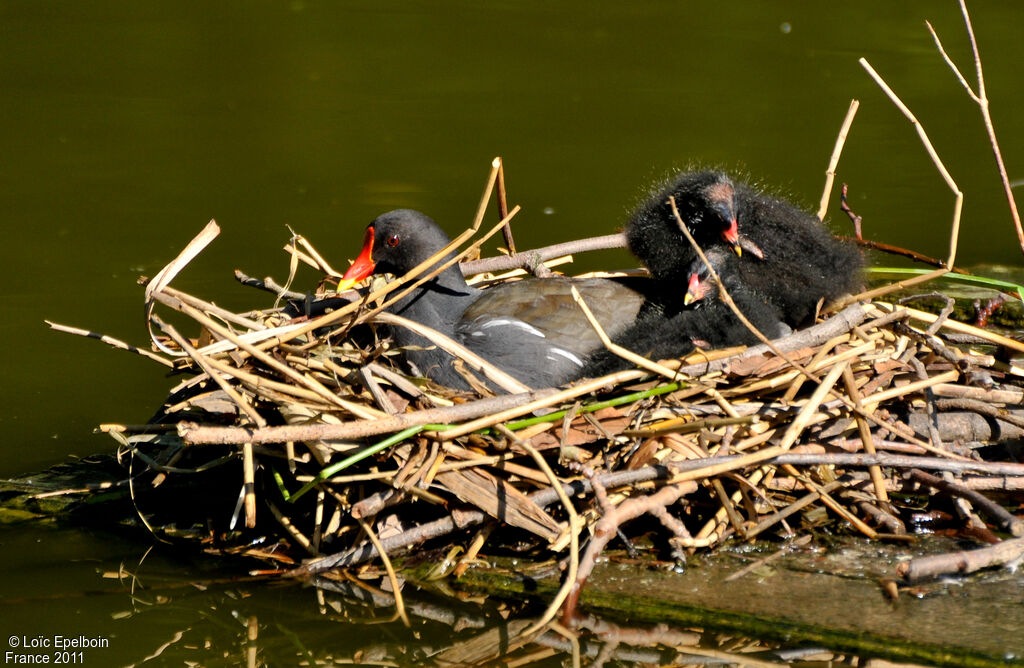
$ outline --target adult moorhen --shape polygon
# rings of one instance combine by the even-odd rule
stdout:
[[[572,299],[570,287],[575,285],[609,335],[614,335],[635,321],[646,301],[640,289],[643,280],[575,279],[560,277],[521,280],[482,290],[467,285],[458,265],[454,264],[387,309],[391,312],[428,326],[457,341],[523,383],[534,388],[554,386],[580,377],[586,355],[601,346],[600,339]],[[382,214],[367,227],[361,252],[343,277],[355,282],[375,273],[389,273],[399,276],[436,254],[451,240],[431,218],[416,210],[402,209]],[[444,385],[458,389],[469,389],[469,384],[453,365],[454,358],[418,335],[398,326],[391,331],[396,344],[404,348],[404,357],[422,375]]]
[[[681,301],[688,307],[668,316],[641,317],[632,326],[612,338],[616,343],[653,360],[681,357],[698,347],[709,349],[756,343],[758,339],[739,319],[728,305],[719,298],[719,289],[703,261],[698,257],[690,264],[686,282],[688,289]],[[783,322],[780,310],[742,280],[739,269],[741,261],[733,251],[722,245],[709,247],[705,254],[734,302],[747,319],[767,338],[776,338],[790,333],[790,328]],[[610,351],[602,349],[591,353],[583,370],[583,376],[598,376],[629,368],[633,365]]]
[[[674,195],[680,215],[697,242],[704,248],[724,242],[741,254],[740,248],[747,250],[737,267],[741,280],[779,309],[785,322],[792,327],[800,326],[813,317],[820,300],[828,301],[857,290],[861,283],[862,256],[856,246],[833,236],[816,217],[783,200],[759,192],[747,184],[736,181],[718,170],[679,173],[658,187],[637,210],[627,225],[626,233],[630,249],[662,281],[681,281],[697,255],[679,229],[668,201]]]

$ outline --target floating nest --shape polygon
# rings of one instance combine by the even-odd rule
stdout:
[[[314,300],[273,283],[238,276],[240,281],[277,293],[264,309],[237,314],[169,286],[173,278],[218,232],[213,222],[178,257],[145,286],[152,351],[105,339],[186,375],[149,425],[104,425],[118,443],[138,520],[161,539],[195,544],[209,551],[268,559],[276,573],[309,577],[428,546],[450,553],[450,566],[464,569],[477,555],[511,551],[538,557],[565,557],[572,567],[567,581],[578,592],[598,555],[613,536],[652,535],[655,547],[678,556],[737,540],[826,531],[853,531],[868,537],[904,539],[925,518],[945,517],[983,540],[999,543],[995,531],[1021,536],[1024,523],[1005,508],[1021,502],[1024,466],[1015,462],[1024,425],[1024,370],[1008,361],[1024,344],[996,333],[903,304],[851,299],[791,336],[748,348],[707,351],[557,388],[524,388],[439,334],[420,331],[459,359],[468,377],[490,379],[506,393],[456,391],[406,374],[397,351],[377,326],[417,326],[381,310],[439,268],[429,266],[361,294],[339,295],[323,290]],[[496,258],[489,266],[520,264],[542,273],[559,264],[548,250]],[[290,243],[292,276],[301,261],[338,276],[308,241],[297,237]],[[516,210],[484,235],[471,228],[452,243],[463,260],[506,224]],[[910,561],[900,574],[912,578],[950,567]],[[477,274],[480,283],[513,280],[526,273],[520,268],[504,275]],[[157,304],[177,312],[174,326],[155,313]],[[488,267],[486,260],[463,264],[468,274]]]

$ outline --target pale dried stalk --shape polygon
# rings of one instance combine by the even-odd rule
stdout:
[[[868,62],[865,58],[860,58],[859,62],[892,102],[913,125],[933,163],[954,195],[955,199],[950,236],[950,248],[945,267],[929,273],[914,277],[872,290],[865,291],[846,300],[842,303],[876,298],[894,291],[929,281],[949,272],[949,268],[954,266],[958,244],[959,229],[964,196],[939,157],[922,125],[910,110]]]
[[[599,337],[604,347],[614,354],[638,366],[663,376],[673,381],[679,376],[677,372],[667,368],[612,342],[580,294],[575,286],[571,286],[571,293],[575,302],[583,312],[589,323]]]
[[[134,353],[152,360],[169,368],[174,368],[174,362],[152,352],[132,345],[118,339],[81,328],[64,325],[47,320],[43,321],[53,329],[60,332],[96,339],[112,347]]]
[[[366,534],[370,541],[377,550],[379,556],[386,570],[389,581],[391,585],[396,607],[396,613],[406,627],[410,627],[411,625],[406,613],[400,584],[393,566],[377,535],[369,524],[362,517],[355,517],[361,528]]]
[[[823,220],[827,212],[838,163],[859,105],[859,100],[852,99],[837,138],[826,172],[826,181],[817,216],[818,220]]]
[[[936,32],[930,23],[926,21],[927,26],[933,37],[939,52],[967,92],[969,96],[979,107],[994,155],[1001,180],[1010,209],[1011,215],[1018,237],[1022,252],[1024,252],[1024,231],[1016,203],[995,132],[986,91],[981,59],[965,0],[958,0],[971,46],[975,65],[978,85],[978,91],[975,93],[955,64],[946,52]]]
[[[500,219],[506,219],[508,212],[507,195],[503,165],[503,161],[500,157],[496,157],[492,162],[492,167],[497,169],[497,176],[496,180],[498,215]],[[511,227],[507,221],[502,230],[504,241],[511,257],[517,254]]]
[[[570,540],[569,566],[563,584],[543,615],[523,634],[528,635],[539,630],[554,618],[571,591],[575,583],[579,566],[579,528],[578,516],[573,505],[562,485],[542,455],[531,445],[525,441],[517,441],[518,445],[527,451],[548,478],[567,514],[567,523]]]
[[[883,503],[888,503],[888,498],[885,483],[880,467],[876,466],[870,466],[869,471],[874,487],[877,499]],[[870,454],[875,454],[876,452],[870,428],[866,421],[860,415],[855,415],[858,430],[865,451]],[[846,391],[856,406],[863,408],[862,398],[858,390],[852,370],[848,367],[844,371],[843,378]]]
[[[446,352],[465,361],[471,368],[480,372],[504,390],[510,393],[528,392],[532,389],[498,368],[452,339],[430,328],[405,318],[384,312],[374,314],[373,319],[385,323],[404,327],[426,338]]]
[[[154,294],[162,291],[163,287],[169,284],[178,273],[208,245],[220,234],[220,228],[212,218],[207,224],[185,247],[174,259],[160,270],[147,284],[145,290],[145,307],[146,323],[152,342],[160,350],[172,356],[180,356],[177,352],[166,348],[153,334],[152,327],[149,317],[154,307],[153,298]]]

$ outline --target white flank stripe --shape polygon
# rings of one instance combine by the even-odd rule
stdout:
[[[551,347],[547,357],[553,361],[558,361],[551,355],[557,355],[565,358],[580,367],[584,366],[582,360],[576,355],[561,348]]]
[[[481,325],[480,330],[495,326],[510,326],[518,328],[534,336],[545,338],[544,333],[527,323],[520,320],[505,318],[494,318]]]

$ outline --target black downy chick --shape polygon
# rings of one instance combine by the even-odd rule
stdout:
[[[678,221],[667,201],[674,195],[680,216],[699,245],[706,250],[715,245],[731,247],[741,258],[738,271],[743,281],[777,307],[788,326],[797,327],[809,321],[821,300],[827,302],[860,287],[863,258],[855,245],[835,238],[816,217],[783,200],[766,195],[718,170],[680,173],[657,188],[638,209],[627,225],[626,234],[630,249],[649,269],[654,277],[661,280],[681,280],[679,272],[692,264],[696,252],[680,231]]]

